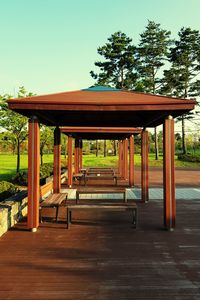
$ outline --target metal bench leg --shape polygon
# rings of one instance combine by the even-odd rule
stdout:
[[[59,206],[56,206],[56,223],[58,219],[58,216]]]
[[[133,211],[133,222],[132,222],[135,228],[137,227],[137,208],[134,208]]]
[[[69,227],[69,211],[68,206],[66,211],[67,221],[67,230]]]
[[[42,209],[43,208],[39,207],[39,222],[42,223]]]
[[[77,190],[76,192],[76,203],[77,205],[79,198],[79,194]]]
[[[124,202],[127,203],[127,194],[125,190],[124,195]]]

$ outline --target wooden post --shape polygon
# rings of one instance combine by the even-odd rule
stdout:
[[[60,193],[61,183],[61,156],[60,158],[61,152],[61,146],[60,142],[61,138],[61,135],[59,127],[56,127],[54,131],[54,166],[53,183],[53,192],[56,193]]]
[[[125,153],[124,140],[122,140],[121,153],[121,175],[122,179],[125,179],[125,164],[124,159]]]
[[[78,173],[79,171],[79,139],[75,139],[75,143],[74,154],[74,169],[75,173]]]
[[[125,180],[128,180],[128,139],[125,139],[124,142],[124,174]]]
[[[133,187],[134,185],[134,137],[132,134],[130,137],[129,153],[129,183],[130,187]]]
[[[142,202],[148,202],[149,198],[149,191],[148,174],[148,132],[147,130],[143,130],[141,135],[142,139],[142,145],[141,150],[142,154],[141,169],[141,177],[142,195]]]
[[[118,170],[120,177],[122,173],[121,170],[122,172],[121,167],[121,148],[122,144],[121,146],[121,141],[119,141],[118,146]]]
[[[68,185],[70,189],[72,187],[73,177],[73,158],[72,143],[72,136],[68,136]]]
[[[173,118],[170,116],[165,120],[163,128],[163,150],[164,158],[163,167],[163,171],[164,199],[164,224],[165,228],[171,231],[175,228],[176,209],[175,190],[175,177],[174,172],[175,174],[174,163],[174,122]]]
[[[81,169],[83,168],[83,142],[81,139],[79,145],[79,172],[80,170]]]
[[[28,228],[30,228],[32,232],[36,232],[39,225],[39,209],[40,187],[40,177],[39,170],[40,148],[40,132],[38,118],[34,116],[32,116],[29,120],[28,128],[29,132],[28,137],[28,216],[27,218]]]

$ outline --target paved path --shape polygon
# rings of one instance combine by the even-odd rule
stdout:
[[[186,200],[200,200],[200,188],[177,188],[176,191],[176,198],[177,200],[181,199]],[[87,195],[82,195],[80,196],[84,199],[90,199],[94,198],[97,199],[122,199],[122,196],[118,194],[97,194],[99,195],[91,194],[85,194]],[[150,188],[149,191],[149,198],[153,200],[162,199],[163,199],[163,189],[161,188]],[[140,188],[136,188],[132,189],[128,188],[127,191],[127,198],[130,199],[136,200],[137,199],[141,199],[141,190]],[[64,189],[61,191],[66,192],[68,192],[69,196],[68,195],[68,199],[75,199],[76,191],[76,189]]]

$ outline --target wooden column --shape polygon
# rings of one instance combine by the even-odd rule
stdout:
[[[125,144],[125,140],[122,140],[121,153],[121,175],[122,179],[125,179],[125,158],[124,160],[125,154],[125,146],[124,146]]]
[[[39,123],[37,117],[33,116],[29,119],[28,130],[28,215],[27,219],[28,227],[33,231],[31,232],[36,232],[39,225],[39,209],[40,187],[40,176],[39,171],[40,149],[40,134]]]
[[[73,177],[73,158],[72,143],[72,136],[68,136],[68,185],[70,189],[72,187]]]
[[[77,173],[79,172],[79,139],[75,139],[75,143],[74,154],[74,172]]]
[[[132,188],[134,185],[134,137],[133,134],[130,138],[129,151],[129,184]]]
[[[79,172],[80,170],[81,169],[83,168],[83,142],[81,139],[79,143]]]
[[[120,177],[122,173],[121,170],[122,172],[121,167],[121,150],[122,144],[121,146],[121,141],[119,141],[118,146],[118,170]]]
[[[149,198],[149,191],[148,174],[148,132],[147,130],[143,130],[141,134],[142,145],[141,150],[142,154],[141,169],[141,178],[142,196],[142,202],[148,202]]]
[[[60,142],[61,138],[61,133],[59,127],[55,127],[57,128],[54,131],[54,166],[53,183],[53,192],[56,193],[60,193],[61,183],[61,146]]]
[[[163,171],[164,199],[164,224],[165,228],[169,230],[173,230],[175,227],[176,210],[175,189],[175,177],[174,172],[175,174],[174,163],[174,122],[173,118],[170,116],[165,120],[163,128],[163,152],[164,156],[163,167]]]
[[[128,180],[128,139],[125,139],[124,142],[124,176],[125,180]]]

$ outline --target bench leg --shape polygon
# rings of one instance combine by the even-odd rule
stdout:
[[[134,208],[133,211],[133,222],[132,222],[135,229],[137,226],[137,208]]]
[[[69,229],[69,226],[72,220],[72,212],[68,207],[67,209],[67,213],[66,211],[67,217],[67,229]]]
[[[42,208],[40,206],[39,211],[39,222],[42,223]]]
[[[124,202],[127,203],[127,194],[125,190],[124,195]]]
[[[76,195],[76,203],[77,205],[79,198],[79,194],[77,190]]]
[[[58,219],[59,206],[57,206],[56,209],[56,223]]]
[[[66,211],[67,221],[67,229],[69,229],[69,211],[68,206]]]

